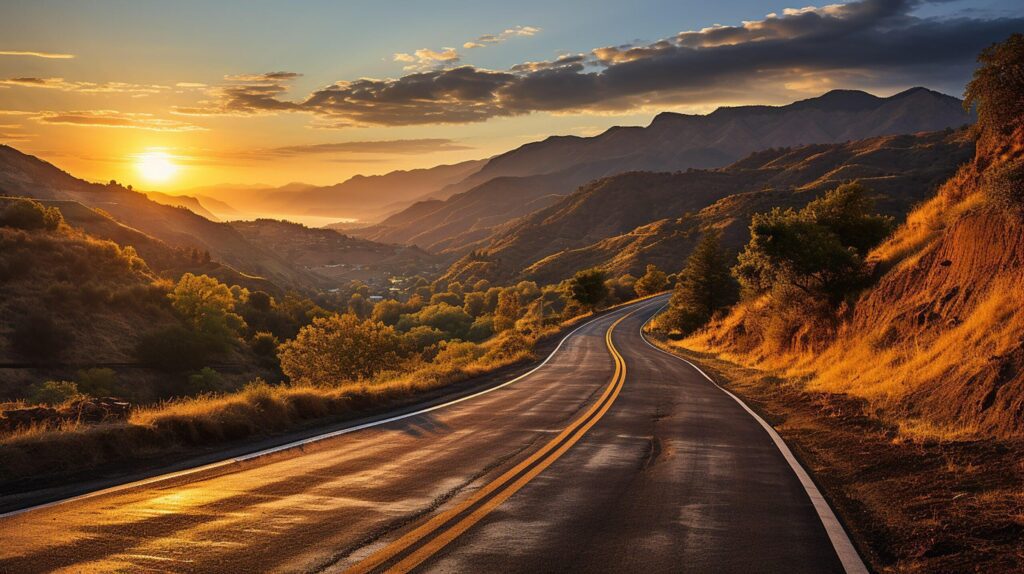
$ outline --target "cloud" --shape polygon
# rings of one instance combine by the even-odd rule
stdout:
[[[497,34],[486,34],[479,37],[476,40],[463,43],[463,48],[468,49],[482,48],[486,46],[500,43],[515,37],[528,37],[533,36],[540,32],[541,28],[530,26],[515,26],[515,27],[507,29]]]
[[[45,111],[39,113],[31,118],[44,124],[57,124],[81,126],[134,129],[165,132],[197,131],[204,130],[204,128],[176,120],[159,118],[147,113],[131,113],[112,110],[92,110],[90,111]]]
[[[231,113],[266,113],[295,111],[313,114],[319,126],[444,124],[478,122],[493,118],[541,111],[556,113],[600,113],[685,105],[696,107],[722,101],[750,101],[752,95],[774,94],[779,100],[803,90],[855,80],[857,86],[906,87],[917,84],[963,85],[970,74],[979,50],[1024,28],[1024,17],[978,18],[924,18],[911,14],[926,0],[862,0],[843,4],[792,9],[754,21],[684,32],[649,44],[601,47],[584,54],[565,56],[550,61],[522,63],[500,72],[465,65],[421,70],[396,78],[340,81],[316,90],[301,101],[281,100],[282,83],[266,83],[261,94],[222,92],[216,106]]]
[[[92,94],[99,93],[121,93],[137,95],[145,95],[159,93],[169,90],[169,86],[125,83],[126,82],[84,82],[70,81],[57,77],[44,78],[40,77],[15,77],[11,78],[0,79],[0,86],[10,86],[28,88],[52,89],[62,91]]]
[[[303,75],[299,73],[282,71],[274,72],[254,74],[247,74],[227,75],[224,79],[230,82],[251,83],[274,83],[290,81],[302,76]]]
[[[233,115],[245,116],[298,110],[299,106],[294,103],[278,99],[289,90],[291,81],[303,75],[295,72],[278,71],[266,73],[229,75],[225,76],[227,84],[209,88],[205,91],[211,98],[199,102],[194,106],[176,106],[171,109],[172,114],[194,116]]]
[[[445,47],[440,51],[424,48],[416,50],[414,54],[402,53],[396,53],[392,56],[394,61],[405,63],[404,70],[408,71],[415,70],[424,70],[444,67],[452,65],[460,61],[460,56],[455,49]]]
[[[75,55],[62,53],[56,53],[32,51],[0,51],[0,56],[32,57],[47,59],[70,59],[75,58]]]

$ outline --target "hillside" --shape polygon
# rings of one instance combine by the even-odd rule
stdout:
[[[628,173],[592,182],[567,197],[508,226],[481,248],[452,265],[445,278],[465,282],[485,278],[495,282],[528,279],[544,283],[558,282],[582,267],[601,266],[616,274],[640,272],[650,262],[670,271],[678,270],[705,228],[720,228],[727,246],[734,249],[746,242],[750,214],[776,207],[799,207],[843,181],[858,180],[876,191],[880,208],[893,216],[904,217],[914,204],[925,199],[973,153],[973,144],[964,131],[948,131],[923,134],[881,137],[841,144],[822,144],[758,152],[726,168],[669,173]]]
[[[750,106],[721,108],[708,115],[660,114],[646,127],[615,127],[595,137],[557,136],[529,144],[490,159],[480,170],[445,190],[453,196],[424,214],[422,206],[413,206],[419,215],[401,214],[365,230],[353,230],[361,236],[387,242],[412,242],[431,250],[465,254],[486,234],[483,227],[495,228],[523,214],[524,206],[550,203],[553,195],[567,195],[579,186],[594,179],[631,171],[672,171],[694,168],[720,168],[762,149],[818,143],[837,143],[888,135],[934,131],[972,123],[971,117],[964,112],[959,99],[922,88],[915,88],[883,99],[861,91],[839,90],[784,106]],[[467,209],[467,205],[486,206],[496,194],[503,198],[486,210]]]
[[[811,390],[844,393],[867,400],[869,410],[898,423],[908,434],[945,438],[972,436],[1019,437],[1024,430],[1024,323],[1020,311],[1020,286],[1024,280],[1024,222],[1018,207],[1002,205],[992,197],[998,181],[1020,181],[1019,173],[1024,156],[1024,127],[998,145],[979,147],[977,156],[948,181],[935,197],[914,211],[894,235],[872,253],[871,259],[883,272],[874,286],[858,297],[851,312],[837,317],[835,330],[809,325],[801,330],[797,339],[770,345],[745,329],[746,319],[757,311],[758,301],[740,306],[729,315],[682,343],[686,347],[713,352],[733,361],[802,378]],[[1017,179],[1001,180],[999,174],[1015,171]]]
[[[114,183],[103,185],[80,180],[46,162],[6,146],[0,146],[0,195],[29,197],[60,207],[69,224],[86,230],[97,237],[113,240],[123,246],[139,244],[139,251],[152,259],[162,268],[185,269],[176,256],[164,252],[168,249],[200,254],[200,262],[209,267],[210,260],[216,264],[204,271],[239,284],[257,286],[266,290],[306,290],[336,286],[325,284],[325,276],[311,272],[305,264],[277,251],[277,243],[302,242],[305,228],[301,226],[287,227],[301,235],[293,239],[278,237],[274,243],[251,241],[231,224],[212,221],[186,208],[163,205],[138,192]],[[343,244],[338,246],[340,250],[333,255],[338,263],[362,263],[361,255],[355,254],[356,260],[348,261]],[[390,266],[366,273],[367,277],[382,280]],[[392,246],[378,246],[382,252],[394,251]],[[365,249],[377,249],[364,242]],[[266,286],[267,281],[277,287]]]

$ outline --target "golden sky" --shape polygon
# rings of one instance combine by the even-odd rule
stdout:
[[[786,103],[837,88],[860,88],[885,96],[918,84],[959,96],[979,49],[1024,26],[1019,0],[866,0],[796,9],[775,1],[734,0],[713,3],[675,0],[564,2],[469,3],[447,0],[428,3],[224,1],[213,4],[191,0],[170,3],[113,1],[93,2],[8,0],[0,9],[0,141],[52,162],[79,177],[99,181],[114,179],[141,189],[172,191],[222,183],[279,185],[294,181],[331,185],[356,174],[373,174],[487,157],[554,134],[594,135],[613,125],[644,125],[660,110],[705,114],[721,105]]]

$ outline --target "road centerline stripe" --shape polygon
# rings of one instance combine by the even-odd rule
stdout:
[[[436,533],[437,534],[399,560],[388,572],[407,572],[432,556],[487,515],[557,460],[574,445],[603,417],[617,397],[625,381],[626,371],[625,360],[612,343],[612,334],[616,326],[636,311],[632,311],[617,319],[605,332],[605,341],[615,364],[613,376],[602,395],[586,412],[571,423],[557,436],[532,455],[483,487],[467,500],[455,507],[438,515],[346,570],[346,574],[353,574],[369,572],[396,559],[418,543]]]

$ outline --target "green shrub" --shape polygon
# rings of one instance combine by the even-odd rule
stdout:
[[[48,381],[40,385],[33,387],[30,398],[33,402],[52,406],[61,404],[67,401],[77,399],[83,396],[74,382],[68,381]]]
[[[190,395],[196,395],[206,393],[215,393],[224,392],[230,390],[227,382],[222,375],[215,370],[209,367],[204,367],[198,371],[189,375],[187,384],[186,393]]]
[[[121,395],[117,374],[113,369],[107,368],[90,368],[79,370],[76,377],[76,382],[79,390],[88,395],[98,397],[117,395]]]
[[[592,310],[606,299],[609,294],[608,288],[605,283],[606,275],[602,270],[595,268],[577,271],[569,282],[569,293],[571,298],[584,308]]]
[[[491,337],[494,333],[493,317],[489,316],[481,316],[476,319],[471,326],[468,333],[467,338],[470,341],[477,342],[481,342]]]
[[[278,338],[270,332],[262,331],[256,333],[250,341],[250,346],[254,353],[261,357],[276,357],[279,344]]]

